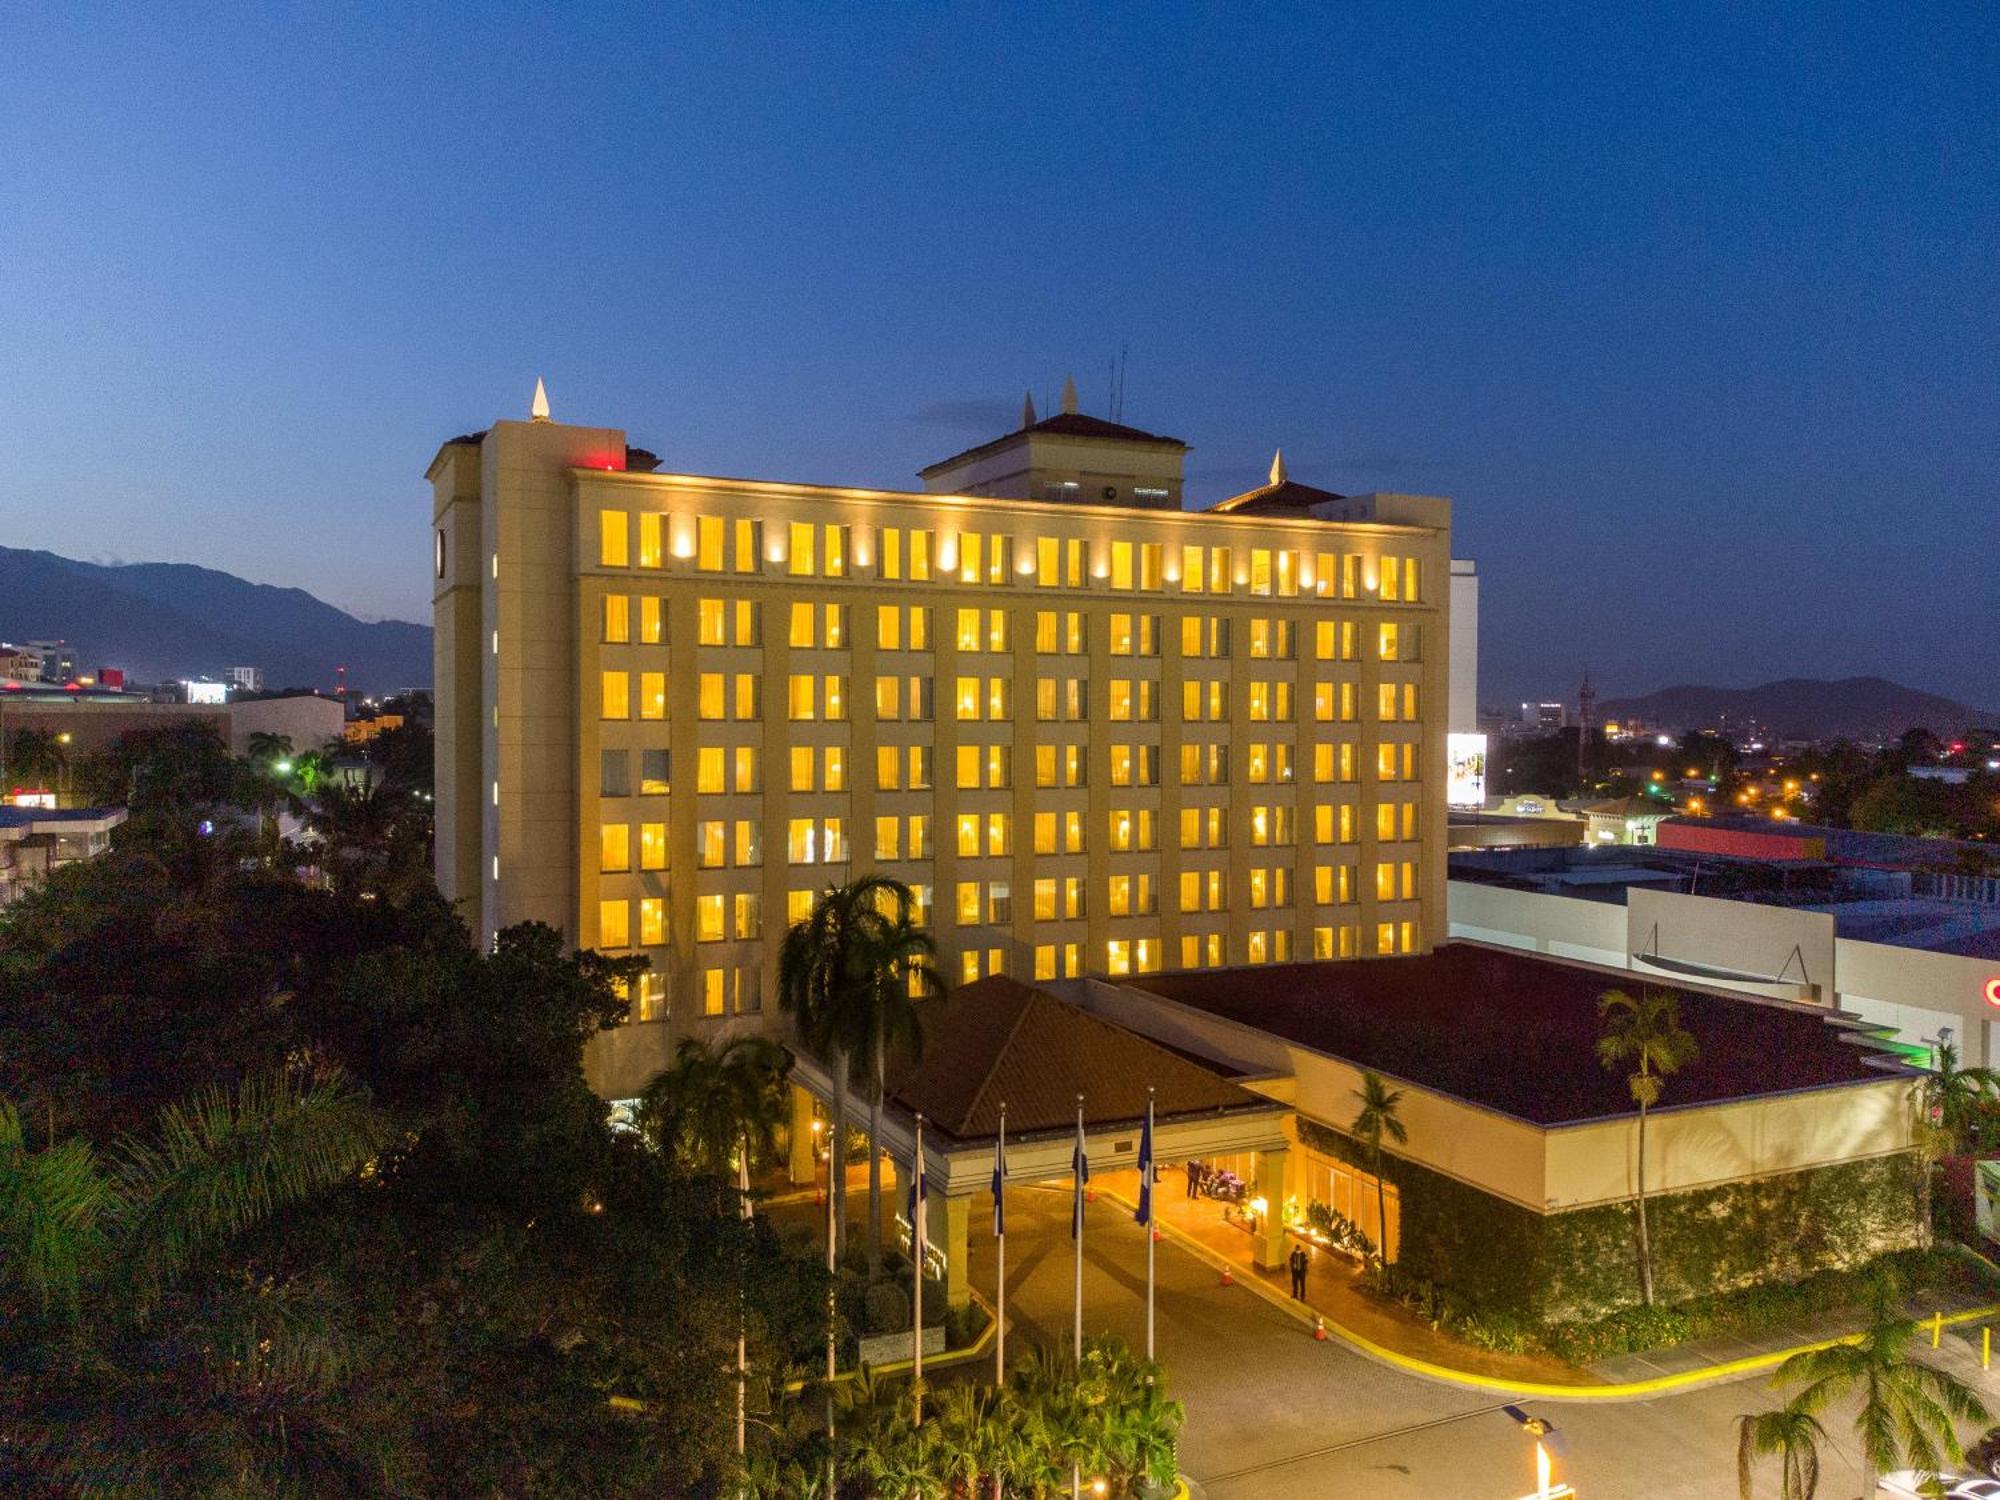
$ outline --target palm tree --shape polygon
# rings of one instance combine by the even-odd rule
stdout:
[[[1638,998],[1616,988],[1599,996],[1599,1013],[1604,1025],[1596,1047],[1601,1064],[1612,1071],[1629,1062],[1637,1066],[1627,1077],[1630,1094],[1638,1109],[1636,1195],[1637,1233],[1642,1299],[1649,1307],[1654,1301],[1653,1270],[1646,1212],[1645,1171],[1648,1110],[1660,1099],[1664,1079],[1696,1059],[1699,1050],[1692,1036],[1680,1026],[1677,999],[1671,992],[1644,990]]]
[[[747,1149],[753,1162],[770,1149],[778,1126],[786,1116],[784,1084],[793,1059],[780,1044],[763,1038],[740,1037],[718,1050],[702,1039],[690,1037],[680,1040],[672,1066],[655,1077],[644,1090],[638,1109],[639,1128],[654,1145],[692,1171],[718,1175],[729,1173],[735,1152]]]
[[[1911,1358],[1908,1351],[1920,1325],[1903,1311],[1895,1277],[1883,1270],[1872,1285],[1870,1325],[1856,1339],[1798,1353],[1787,1359],[1772,1375],[1772,1384],[1805,1383],[1787,1407],[1810,1418],[1842,1401],[1858,1399],[1860,1406],[1855,1422],[1864,1467],[1864,1494],[1874,1494],[1878,1473],[1902,1465],[1933,1475],[1964,1458],[1955,1424],[1988,1422],[1990,1416],[1973,1391],[1947,1372]]]
[[[293,752],[293,743],[289,736],[259,730],[250,735],[247,744],[247,754],[251,760],[267,768],[276,762],[290,757]]]
[[[897,1047],[921,1043],[909,1011],[909,985],[934,983],[930,938],[910,920],[915,898],[907,885],[885,876],[873,874],[823,892],[806,918],[788,930],[778,956],[780,1006],[794,1017],[801,1042],[829,1065],[833,1074],[831,1172],[837,1253],[844,1253],[846,1236],[845,1142],[847,1098],[851,1075],[858,1059],[872,1084],[883,1073],[882,1061]],[[879,1155],[876,1151],[870,1175],[872,1224],[880,1229]],[[871,1146],[879,1142],[879,1090],[871,1109]],[[871,1270],[879,1264],[879,1232],[869,1244]]]
[[[1386,1187],[1383,1177],[1383,1145],[1385,1138],[1400,1145],[1407,1141],[1407,1129],[1397,1114],[1403,1095],[1401,1090],[1390,1090],[1380,1074],[1364,1072],[1361,1089],[1352,1093],[1361,1103],[1361,1108],[1350,1128],[1353,1135],[1371,1147],[1372,1167],[1377,1183],[1378,1211],[1378,1263],[1380,1277],[1386,1285],[1388,1274],[1388,1246],[1386,1222]]]
[[[162,1111],[149,1139],[123,1138],[103,1159],[81,1139],[65,1139],[30,1150],[17,1110],[0,1099],[0,1324],[8,1328],[13,1350],[40,1372],[33,1388],[41,1414],[25,1423],[27,1461],[63,1476],[64,1492],[94,1490],[112,1472],[136,1492],[167,1492],[156,1465],[182,1466],[196,1456],[181,1440],[162,1442],[160,1422],[194,1435],[203,1460],[223,1473],[249,1473],[286,1394],[321,1403],[344,1367],[345,1347],[313,1310],[311,1288],[229,1276],[189,1289],[189,1271],[219,1247],[358,1174],[389,1139],[385,1119],[344,1075],[332,1070],[307,1079],[284,1073],[250,1076],[231,1091],[213,1088]],[[161,1341],[196,1354],[209,1383],[145,1425],[133,1425],[126,1394],[139,1382],[130,1361],[153,1362]]]
[[[1922,1080],[1923,1099],[1932,1121],[1949,1131],[1954,1148],[1962,1148],[1967,1131],[1980,1107],[2000,1091],[2000,1071],[1983,1067],[1960,1068],[1958,1047],[1949,1041],[1937,1044],[1935,1068]]]
[[[58,783],[68,765],[68,753],[64,743],[67,737],[51,730],[24,728],[15,733],[5,764],[14,776],[26,782],[40,783],[43,790]]]
[[[879,1266],[882,1238],[881,1135],[888,1063],[893,1056],[920,1057],[923,1036],[913,994],[943,988],[933,962],[937,951],[931,935],[911,919],[913,897],[908,888],[892,880],[883,891],[894,912],[876,912],[876,920],[864,922],[866,983],[856,991],[857,1009],[847,1030],[868,1062],[865,1080],[870,1090],[869,1123],[869,1260],[871,1278]]]
[[[1814,1500],[1820,1477],[1819,1447],[1827,1437],[1817,1418],[1795,1402],[1765,1413],[1741,1416],[1739,1422],[1738,1475],[1740,1500],[1752,1500],[1752,1468],[1758,1456],[1777,1455],[1780,1461],[1781,1487],[1779,1500]]]

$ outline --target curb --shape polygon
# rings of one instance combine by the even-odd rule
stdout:
[[[1329,1318],[1324,1325],[1329,1334],[1377,1361],[1440,1382],[1489,1393],[1525,1395],[1581,1401],[1634,1400],[1774,1368],[1796,1354],[1858,1341],[1863,1334],[1856,1332],[1639,1381],[1611,1384],[1574,1385],[1548,1382],[1507,1381],[1444,1366],[1390,1349]],[[1312,1328],[1316,1312],[1280,1295],[1254,1273],[1241,1282],[1305,1327]],[[1234,1263],[1162,1220],[1160,1227],[1179,1247],[1218,1269],[1235,1269]],[[2000,1303],[1942,1316],[1942,1325],[1947,1327],[2000,1317]],[[1102,1195],[1135,1212],[1134,1206],[1120,1195],[1108,1192]]]
[[[987,1314],[987,1325],[971,1345],[939,1355],[925,1357],[925,1370],[967,1362],[986,1353],[997,1334],[998,1323],[993,1306],[975,1289],[970,1296]],[[913,1360],[907,1358],[863,1367],[879,1375],[892,1375],[910,1372],[913,1367]],[[859,1375],[860,1367],[838,1370],[833,1378],[835,1384],[850,1381]],[[786,1382],[784,1389],[789,1393],[795,1393],[803,1389],[807,1383],[803,1378]]]

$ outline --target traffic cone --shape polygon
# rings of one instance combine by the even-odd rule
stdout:
[[[1151,1232],[1152,1238],[1155,1243],[1159,1242],[1163,1239],[1162,1231],[1155,1225]]]
[[[1233,1273],[1226,1264],[1222,1269],[1220,1275],[1220,1285],[1226,1287],[1234,1285]]]
[[[1328,1337],[1322,1316],[1315,1314],[1313,1338],[1317,1341],[1326,1341]]]

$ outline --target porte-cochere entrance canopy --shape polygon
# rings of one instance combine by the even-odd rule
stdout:
[[[925,1040],[921,1057],[890,1065],[882,1149],[901,1171],[912,1158],[915,1115],[923,1114],[931,1241],[944,1252],[952,1299],[962,1299],[967,1227],[971,1200],[989,1189],[1003,1105],[1006,1123],[1008,1178],[1012,1185],[1070,1178],[1079,1094],[1093,1173],[1134,1168],[1150,1087],[1153,1101],[1155,1160],[1162,1165],[1254,1153],[1272,1201],[1282,1201],[1289,1106],[1252,1092],[1203,1064],[1047,993],[1003,976],[990,976],[919,1006]],[[831,1102],[831,1071],[823,1061],[801,1053],[792,1076],[794,1083],[817,1100]],[[869,1101],[851,1086],[847,1105],[850,1121],[865,1121]],[[1281,1258],[1282,1229],[1273,1213],[1270,1264]]]

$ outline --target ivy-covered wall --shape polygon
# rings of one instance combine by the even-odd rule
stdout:
[[[1904,1153],[1647,1199],[1657,1299],[1671,1301],[1761,1282],[1798,1280],[1816,1270],[1856,1265],[1882,1252],[1916,1243],[1918,1168],[1913,1155]],[[1542,1321],[1595,1318],[1639,1300],[1635,1212],[1630,1203],[1541,1214],[1385,1152],[1382,1174],[1399,1189],[1401,1209],[1400,1267],[1461,1295],[1479,1311]],[[1369,1150],[1351,1136],[1300,1116],[1296,1125],[1302,1144],[1371,1171]]]

